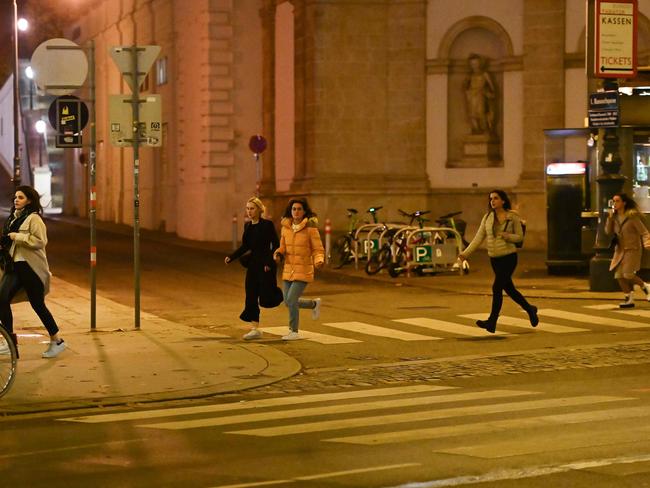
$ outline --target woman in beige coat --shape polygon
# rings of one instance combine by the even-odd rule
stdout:
[[[16,335],[13,331],[13,317],[10,304],[19,292],[24,291],[32,307],[49,333],[50,341],[48,348],[41,356],[45,358],[54,358],[66,348],[66,344],[59,336],[59,329],[52,315],[45,304],[44,297],[49,292],[50,274],[45,249],[47,242],[46,227],[41,217],[42,209],[38,193],[31,186],[18,186],[15,192],[14,204],[9,217],[4,225],[1,240],[2,250],[5,256],[4,273],[0,282],[0,323],[10,334],[15,344],[17,344]]]
[[[636,203],[626,193],[618,193],[612,197],[613,209],[610,209],[605,228],[606,234],[616,236],[616,245],[610,268],[615,271],[615,276],[624,294],[624,302],[618,304],[620,308],[634,308],[633,290],[635,284],[639,286],[650,301],[650,284],[646,283],[636,275],[641,266],[643,248],[650,249],[650,234],[644,225],[643,218]]]
[[[317,320],[320,314],[321,299],[304,299],[300,298],[308,284],[314,280],[314,268],[319,269],[324,264],[324,250],[318,229],[316,216],[311,210],[305,199],[292,199],[288,204],[281,222],[281,228],[280,247],[274,252],[274,257],[277,262],[284,256],[285,262],[282,275],[284,285],[283,289],[285,303],[289,310],[289,333],[281,338],[285,340],[296,340],[301,338],[298,332],[299,328],[299,308],[305,308],[312,309],[312,319]]]

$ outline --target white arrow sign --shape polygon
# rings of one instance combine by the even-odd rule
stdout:
[[[124,77],[132,92],[136,89],[140,87],[151,67],[161,51],[161,47],[154,45],[148,45],[146,46],[115,46],[110,48],[110,54],[116,65]],[[134,84],[133,66],[132,51],[137,49],[137,64],[138,68],[137,79],[137,85]]]

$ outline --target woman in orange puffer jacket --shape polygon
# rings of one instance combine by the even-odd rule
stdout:
[[[283,289],[285,302],[289,310],[289,334],[281,338],[285,340],[295,340],[303,338],[298,334],[299,324],[299,308],[305,308],[312,309],[312,319],[317,320],[320,314],[321,299],[304,299],[300,298],[308,284],[314,280],[314,268],[320,269],[324,262],[324,249],[317,226],[316,216],[311,210],[305,199],[291,199],[281,221],[281,228],[280,247],[274,252],[274,257],[277,262],[284,256],[285,261],[282,277],[284,285]]]

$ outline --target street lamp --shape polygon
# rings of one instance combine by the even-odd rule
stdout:
[[[14,93],[13,106],[14,138],[14,151],[13,174],[13,179],[14,187],[18,187],[21,182],[21,173],[19,147],[19,109],[20,99],[19,94],[18,65],[19,61],[18,56],[18,30],[25,31],[28,27],[28,22],[24,19],[19,19],[18,15],[17,0],[13,0],[14,19],[13,28],[13,89]]]

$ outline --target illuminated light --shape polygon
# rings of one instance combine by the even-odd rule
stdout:
[[[46,130],[46,123],[42,120],[38,120],[35,124],[35,130],[40,134],[44,134]]]
[[[25,75],[28,77],[26,78],[33,79],[34,77],[34,72],[31,66],[27,66],[25,69]]]
[[[546,171],[547,175],[580,175],[586,173],[586,169],[587,163],[579,162],[565,162],[561,163],[552,163],[548,165]]]
[[[19,18],[16,25],[18,29],[19,30],[23,32],[28,30],[29,26],[29,22],[24,18]]]

